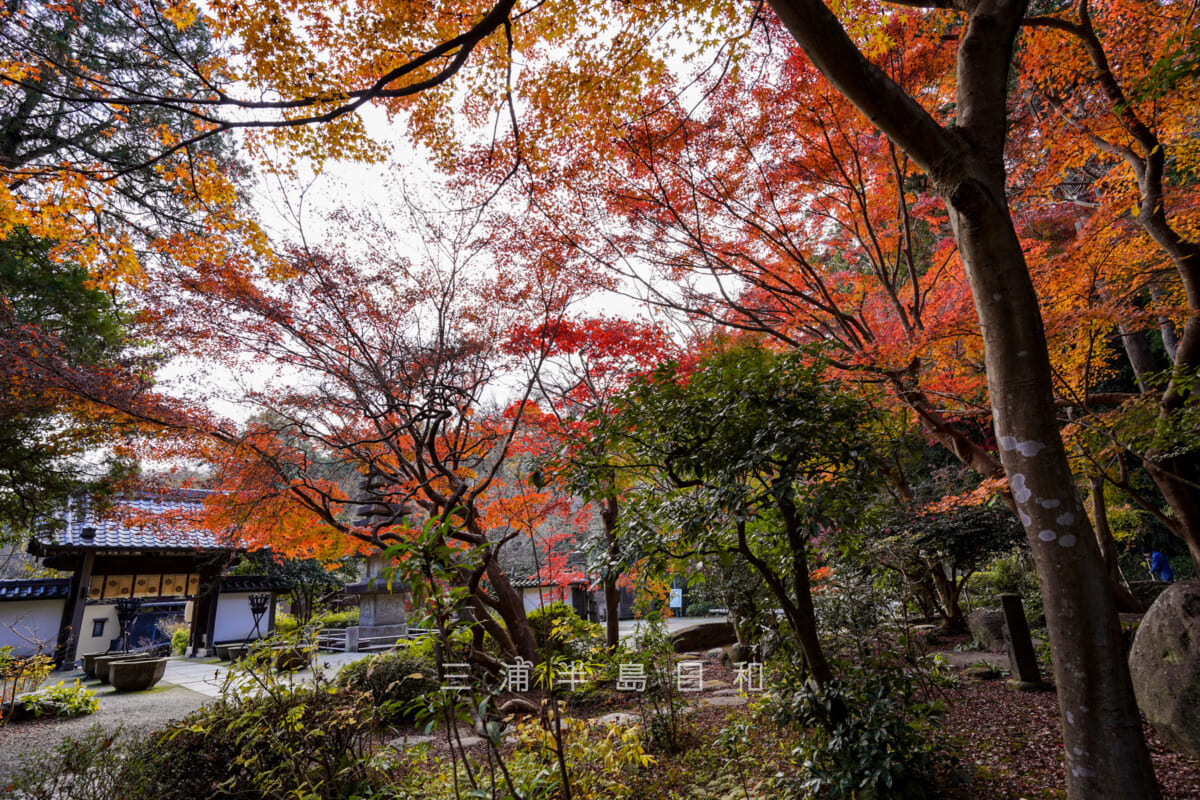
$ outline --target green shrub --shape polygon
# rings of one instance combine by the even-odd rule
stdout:
[[[171,637],[171,653],[174,655],[183,655],[186,651],[190,638],[190,626],[176,630]]]
[[[314,616],[309,624],[319,629],[328,628],[336,628],[341,629],[358,626],[360,621],[360,612],[358,608],[353,608],[342,611],[322,613]]]
[[[383,783],[372,757],[375,715],[368,696],[358,692],[300,685],[283,688],[277,685],[260,696],[226,699],[206,706],[135,746],[125,784],[130,796],[180,800],[202,797],[214,800],[247,800],[251,798],[346,798]]]
[[[687,701],[679,691],[675,653],[665,621],[660,617],[651,617],[641,621],[632,639],[633,651],[627,661],[639,665],[646,680],[645,690],[635,694],[645,724],[648,743],[653,749],[669,752],[677,752],[684,748],[687,739],[686,730]]]
[[[41,800],[122,800],[134,796],[123,789],[132,763],[129,743],[120,727],[114,730],[95,724],[79,738],[65,738],[54,750],[34,759],[27,759],[13,776],[7,788],[8,796]]]
[[[288,636],[297,633],[301,627],[299,620],[295,617],[289,614],[282,612],[276,614],[274,631],[275,635],[282,636]]]
[[[918,696],[916,679],[903,670],[877,663],[854,667],[847,679],[832,681],[820,691],[800,682],[785,693],[775,716],[778,724],[793,723],[811,729],[792,753],[793,762],[801,768],[799,776],[781,775],[776,778],[777,788],[791,794],[840,800],[868,797],[910,800],[935,796],[939,766],[957,760],[944,750],[933,735],[944,708],[940,701],[927,701]]]
[[[46,687],[23,697],[21,702],[24,709],[35,716],[76,717],[95,713],[99,704],[94,691],[83,687],[77,679],[73,684],[67,685],[61,681],[52,687]]]
[[[1013,593],[1021,596],[1026,617],[1032,627],[1039,627],[1044,624],[1044,609],[1038,579],[1027,555],[1018,548],[1008,554],[999,557],[990,564],[988,570],[974,588],[975,592],[983,592],[984,605],[996,605],[995,595],[1003,593]]]
[[[700,602],[688,605],[685,611],[685,616],[692,617],[698,617],[708,615],[712,608],[712,604],[705,602]]]
[[[571,658],[586,658],[592,648],[603,644],[603,630],[599,625],[582,619],[569,604],[560,601],[545,605],[528,613],[527,617],[540,651],[546,654]]]
[[[398,651],[398,652],[374,655],[349,664],[341,669],[334,681],[335,686],[352,689],[369,694],[374,705],[388,719],[410,719],[415,715],[414,702],[430,693],[437,692],[439,688],[435,661],[419,652]]]
[[[562,760],[569,778],[571,796],[583,800],[626,800],[638,796],[628,784],[631,776],[655,765],[655,759],[646,753],[640,729],[599,722],[563,719],[561,745],[553,732],[537,722],[518,724],[508,729],[503,738],[512,742],[512,748],[505,748],[502,777],[497,774],[496,750],[492,751],[486,761],[473,757],[450,760],[433,757],[421,748],[410,748],[400,755],[395,784],[386,796],[390,800],[463,800],[467,798],[487,798],[491,800],[548,800],[564,797],[562,768],[557,757],[561,746]],[[493,728],[493,745],[501,741],[499,728]]]
[[[127,739],[97,726],[81,740],[67,740],[51,758],[20,771],[9,788],[16,797],[61,800],[130,800],[135,797],[162,800],[342,800],[348,797],[383,796],[390,784],[388,758],[375,754],[377,715],[368,694],[331,687],[318,676],[312,685],[273,679],[273,672],[250,667],[236,672],[223,698],[152,734]]]

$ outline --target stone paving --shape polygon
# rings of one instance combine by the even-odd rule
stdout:
[[[213,659],[193,659],[180,656],[169,660],[162,681],[214,698],[221,697],[229,680],[230,662]],[[371,653],[319,653],[315,662],[316,669],[328,676],[333,676],[343,665],[367,657]],[[311,681],[315,672],[311,670],[302,670],[292,674],[295,681]]]
[[[162,682],[185,688],[211,698],[221,697],[227,683],[230,663],[213,658],[197,659],[178,656],[168,661]],[[338,653],[319,653],[315,664],[324,674],[331,676],[346,664],[366,657],[372,653]],[[671,618],[667,620],[668,631],[673,632],[683,627],[707,622],[724,621],[725,617],[706,617],[702,618]],[[621,620],[621,638],[627,638],[635,633],[641,623],[637,620]],[[294,674],[295,680],[302,681],[312,680],[312,671],[304,670]],[[60,676],[54,680],[61,679],[61,673],[55,673]]]

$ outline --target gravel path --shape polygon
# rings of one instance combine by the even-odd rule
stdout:
[[[37,763],[38,759],[52,751],[66,738],[83,736],[93,725],[100,725],[106,730],[114,730],[123,726],[126,730],[146,731],[161,727],[169,720],[179,719],[208,702],[212,698],[178,685],[162,682],[149,691],[120,693],[93,680],[84,684],[98,692],[99,708],[95,714],[67,720],[37,719],[12,723],[0,728],[0,797],[4,794],[3,788],[15,773],[26,763]],[[77,678],[84,678],[81,671],[53,674],[49,684],[62,680],[68,684]]]

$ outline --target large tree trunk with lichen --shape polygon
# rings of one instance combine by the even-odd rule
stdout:
[[[947,192],[960,249],[967,267],[984,336],[989,387],[1001,457],[1033,551],[1043,595],[1055,666],[1068,769],[1068,793],[1071,798],[1156,798],[1157,792],[1121,645],[1120,633],[1101,555],[1070,472],[1054,412],[1050,365],[1034,291],[1003,198],[1003,172],[997,168],[992,174],[969,175]]]
[[[1003,150],[1007,127],[1007,82],[1013,43],[1028,4],[1019,0],[959,0],[951,6],[968,14],[958,53],[956,127],[944,129],[917,103],[860,53],[828,8],[818,0],[773,0],[772,5],[806,54],[827,78],[924,170],[945,199],[982,328],[989,390],[1001,457],[1022,522],[1033,549],[1043,595],[1055,666],[1067,764],[1067,792],[1072,799],[1159,797],[1122,649],[1116,612],[1094,536],[1074,484],[1059,433],[1053,397],[1050,364],[1037,299],[1007,204]]]

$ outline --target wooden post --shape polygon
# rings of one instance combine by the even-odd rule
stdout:
[[[56,647],[54,662],[57,669],[73,665],[76,659],[80,632],[89,591],[94,563],[94,553],[88,552],[83,556],[82,563],[74,570],[67,599],[65,604]]]

